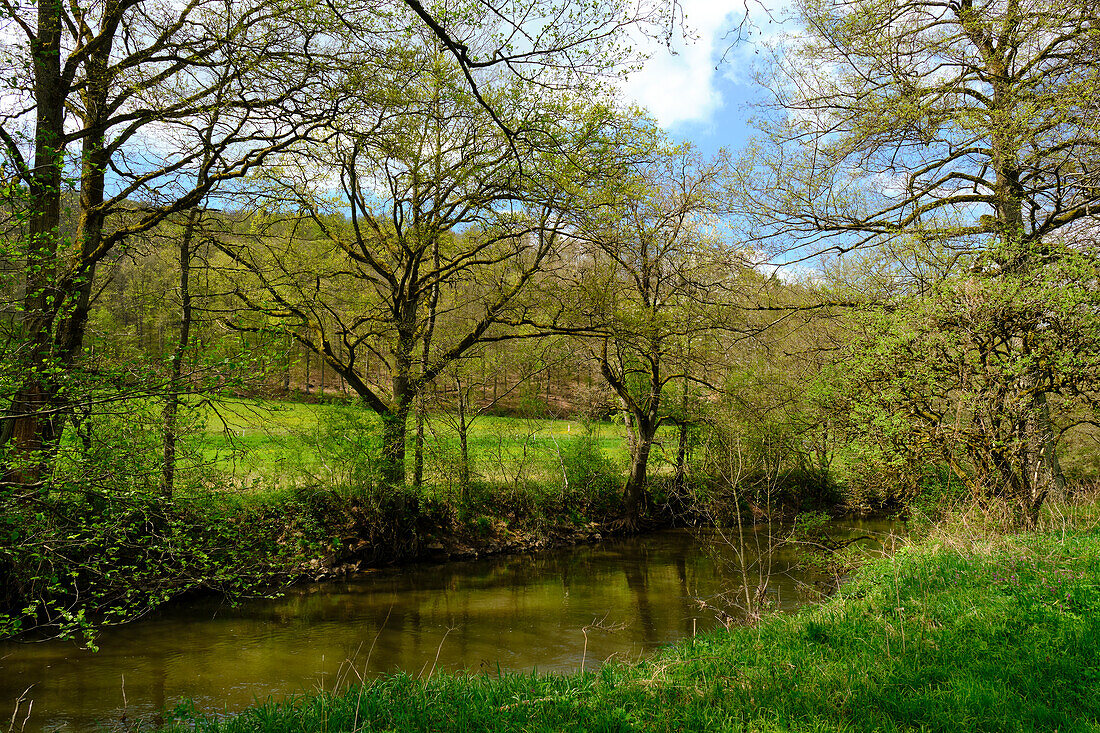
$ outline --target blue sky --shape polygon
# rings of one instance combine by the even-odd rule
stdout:
[[[753,82],[753,66],[766,57],[766,44],[780,32],[780,19],[784,11],[783,3],[767,2],[768,12],[763,11],[764,4],[749,5],[752,14],[742,30],[742,39],[736,42],[737,26],[743,19],[746,5],[740,0],[682,0],[689,38],[677,34],[673,44],[674,54],[657,44],[642,70],[631,75],[623,86],[625,95],[648,110],[674,139],[693,141],[704,154],[710,154],[724,146],[732,150],[739,148],[751,133],[749,118],[754,114],[750,104],[766,99],[766,93]]]

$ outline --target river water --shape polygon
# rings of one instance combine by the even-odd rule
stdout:
[[[205,713],[233,712],[268,697],[335,689],[351,681],[399,670],[418,677],[455,669],[486,672],[528,670],[564,672],[593,667],[610,658],[637,659],[658,647],[716,627],[718,611],[740,617],[742,563],[756,588],[760,570],[771,567],[765,595],[771,606],[788,609],[814,600],[827,579],[818,572],[794,569],[797,557],[792,548],[766,553],[768,527],[751,530],[742,545],[711,532],[673,530],[590,546],[473,561],[378,570],[352,580],[296,587],[278,598],[257,600],[233,607],[209,599],[175,605],[144,620],[104,632],[97,641],[100,651],[92,652],[66,642],[23,644],[0,643],[0,723],[15,730],[90,730],[99,725],[115,728],[157,717],[157,713],[189,698]],[[829,528],[834,539],[869,533],[880,539],[896,527],[885,521],[843,521]],[[883,540],[861,540],[859,545],[876,552]]]

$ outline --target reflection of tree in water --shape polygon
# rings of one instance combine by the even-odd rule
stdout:
[[[657,643],[658,635],[649,596],[649,550],[643,546],[639,551],[623,560],[622,567],[628,587],[633,595],[638,609],[638,617],[642,632],[642,640],[651,647]]]
[[[688,578],[686,558],[685,552],[681,549],[677,551],[673,562],[676,573],[680,594],[681,617],[683,621],[682,634],[685,638],[693,637],[696,631],[697,614],[698,608],[693,601],[694,593]]]

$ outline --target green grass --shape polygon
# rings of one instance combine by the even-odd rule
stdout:
[[[222,399],[197,408],[195,418],[198,429],[189,446],[202,462],[234,478],[239,485],[272,489],[306,483],[335,484],[350,462],[362,461],[365,454],[378,451],[380,428],[376,415],[356,405],[325,405],[233,399]],[[473,477],[492,484],[521,486],[526,483],[559,483],[562,475],[562,458],[580,439],[591,439],[608,465],[624,472],[629,459],[621,423],[483,416],[474,421],[467,435]],[[429,416],[426,429],[425,454],[426,478],[429,483],[444,483],[454,477],[459,454],[459,439],[453,421],[439,414]],[[672,429],[661,433],[671,458],[676,450]],[[651,466],[657,475],[661,472],[662,448],[659,444],[652,457]],[[414,424],[409,420],[408,459],[411,466]]]
[[[672,647],[640,665],[610,665],[583,675],[438,676],[422,682],[400,674],[342,692],[268,703],[224,720],[183,716],[181,727],[201,731],[416,731],[1100,731],[1100,533],[1093,531],[970,539],[945,532],[862,568],[840,594],[824,604],[792,615],[769,617],[757,626],[709,635]]]

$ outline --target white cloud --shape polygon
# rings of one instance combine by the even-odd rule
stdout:
[[[737,9],[726,4],[705,0],[683,0],[682,4],[691,37],[685,40],[678,31],[672,42],[673,54],[668,48],[655,44],[650,57],[642,70],[633,73],[623,86],[623,92],[628,99],[649,110],[661,126],[666,128],[685,123],[706,123],[722,105],[722,96],[716,86],[718,74],[716,67],[725,49],[723,37],[739,15]]]
[[[643,69],[631,75],[622,88],[627,99],[649,110],[665,129],[687,124],[704,125],[711,124],[727,102],[719,88],[721,83],[747,87],[752,84],[749,68],[759,44],[773,41],[784,29],[783,18],[791,0],[757,0],[747,3],[724,0],[681,0],[689,37],[685,40],[679,32],[673,40],[672,51],[654,41],[649,59]]]

